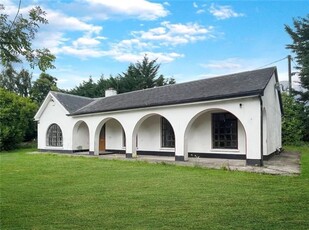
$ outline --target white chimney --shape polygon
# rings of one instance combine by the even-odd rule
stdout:
[[[117,91],[115,89],[111,88],[107,89],[105,91],[105,97],[107,97],[117,95]]]

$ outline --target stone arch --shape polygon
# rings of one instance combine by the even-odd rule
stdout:
[[[119,120],[113,117],[107,117],[100,121],[98,125],[96,127],[94,135],[94,153],[95,155],[99,155],[100,151],[100,146],[104,145],[104,150],[101,149],[101,151],[105,151],[109,148],[107,147],[114,146],[109,144],[113,141],[112,140],[117,143],[117,146],[114,145],[116,148],[110,149],[112,151],[116,150],[122,153],[125,148],[123,144],[123,132],[125,132],[123,125]],[[112,127],[108,127],[109,124]],[[114,126],[114,130],[112,126]],[[103,137],[103,133],[104,131],[104,135]]]
[[[139,154],[155,155],[159,155],[174,156],[175,154],[175,130],[172,123],[169,118],[167,118],[164,114],[158,113],[150,113],[141,117],[136,123],[133,130],[132,135],[132,140],[133,154],[136,154],[138,149]],[[168,144],[167,148],[163,146],[162,131],[161,127],[162,123],[167,127],[166,133],[173,133],[168,137],[170,137],[169,141],[164,142],[164,144]],[[142,132],[140,137],[145,137],[145,135],[148,135],[148,142],[147,141],[143,142],[137,141],[141,139],[137,136],[139,132]],[[145,127],[149,127],[146,131]],[[148,133],[150,129],[152,133]],[[163,137],[168,138],[167,135]],[[156,124],[160,124],[159,126]],[[145,138],[141,140],[147,139]],[[151,135],[151,142],[150,140]]]
[[[90,135],[89,128],[88,124],[84,121],[82,120],[80,120],[76,122],[73,128],[72,139],[72,148],[73,152],[78,152],[89,151],[89,147]]]
[[[244,125],[239,116],[232,111],[228,109],[224,108],[210,108],[198,112],[191,118],[186,127],[184,134],[184,141],[185,139],[184,148],[184,155],[188,157],[188,151],[192,150],[193,148],[189,144],[191,136],[189,137],[190,132],[192,127],[199,119],[203,119],[203,116],[207,119],[209,132],[207,138],[207,142],[206,140],[200,141],[198,142],[207,145],[206,149],[212,149],[212,126],[211,119],[212,121],[211,115],[212,113],[221,112],[227,112],[231,114],[237,118],[238,130],[237,129],[238,135],[238,148],[240,152],[243,156],[242,155],[231,152],[235,156],[242,158],[240,159],[244,159],[246,158],[247,150],[247,133]],[[227,159],[228,158],[233,156],[226,155]],[[197,146],[196,150],[197,149],[202,148]],[[221,154],[217,154],[218,157]],[[230,151],[226,151],[227,153]],[[207,156],[206,153],[205,156]]]

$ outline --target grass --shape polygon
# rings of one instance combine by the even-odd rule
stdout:
[[[308,229],[309,223],[309,147],[300,147],[296,148],[288,147],[287,150],[302,151],[302,175],[293,177],[268,175],[231,171],[204,169],[200,168],[138,162],[104,160],[96,158],[75,157],[47,154],[27,154],[32,151],[25,149],[0,154],[1,177],[0,182],[1,199],[0,228],[5,229]]]

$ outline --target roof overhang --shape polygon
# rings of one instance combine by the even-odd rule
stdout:
[[[38,121],[45,110],[50,101],[53,101],[59,104],[62,109],[64,110],[65,114],[69,114],[69,113],[65,108],[57,99],[55,96],[53,96],[52,92],[49,92],[48,94],[41,105],[39,109],[35,115],[34,117],[35,121]]]

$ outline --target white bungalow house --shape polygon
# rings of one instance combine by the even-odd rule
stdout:
[[[282,107],[276,67],[267,68],[178,84],[118,94],[113,90],[107,91],[105,97],[93,99],[56,92],[49,93],[35,116],[38,126],[38,150],[43,151],[48,151],[72,153],[81,151],[85,151],[95,155],[113,153],[124,153],[128,159],[136,155],[146,154],[151,155],[174,156],[176,161],[185,161],[192,157],[222,158],[233,159],[245,159],[248,165],[263,165],[263,161],[281,148],[281,123]]]

